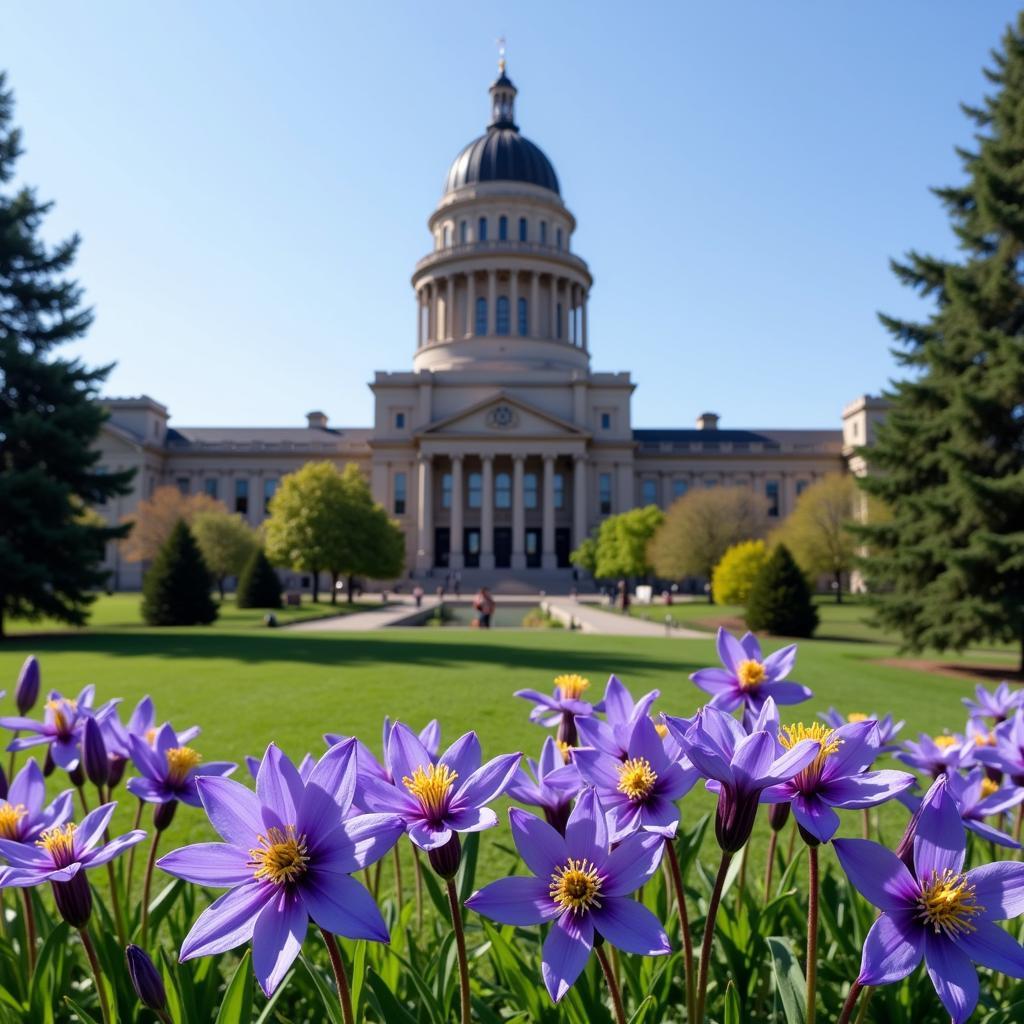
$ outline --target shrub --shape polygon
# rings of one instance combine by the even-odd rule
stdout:
[[[753,583],[747,604],[746,619],[748,627],[753,630],[763,630],[773,634],[797,637],[810,637],[818,625],[818,613],[812,601],[811,591],[806,579],[785,545],[779,544],[770,555]]]
[[[727,604],[746,605],[754,581],[768,559],[768,548],[763,540],[750,540],[733,545],[725,553],[712,572],[712,591],[715,604]]]
[[[144,580],[143,591],[142,615],[147,624],[159,626],[209,624],[217,618],[217,607],[210,593],[210,574],[193,536],[184,521],[179,520],[160,549]]]
[[[261,546],[253,552],[242,571],[238,584],[236,596],[236,603],[239,608],[281,608],[281,584],[278,576]]]

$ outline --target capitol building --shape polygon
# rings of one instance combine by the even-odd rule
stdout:
[[[725,486],[751,488],[765,497],[771,517],[785,517],[804,488],[823,475],[853,469],[854,447],[867,443],[885,403],[865,395],[847,406],[834,430],[731,429],[710,412],[699,413],[694,427],[634,429],[630,408],[635,384],[628,372],[599,372],[590,365],[588,302],[593,280],[587,261],[572,247],[576,220],[565,201],[556,171],[543,151],[520,132],[515,113],[516,90],[503,65],[490,89],[490,124],[452,161],[440,200],[429,218],[430,251],[415,265],[411,280],[417,316],[412,368],[377,372],[370,385],[375,401],[374,423],[364,427],[334,426],[322,412],[309,412],[306,424],[288,428],[174,426],[164,405],[150,397],[105,399],[110,415],[99,443],[104,469],[137,468],[132,494],[109,501],[100,511],[112,522],[125,518],[160,485],[209,494],[258,526],[282,477],[313,459],[358,464],[367,475],[375,498],[401,526],[406,536],[407,568],[417,579],[460,570],[464,585],[534,582],[539,590],[569,585],[569,552],[607,516],[641,505],[668,506],[692,489]],[[126,590],[141,585],[141,566],[124,562],[117,545],[110,545],[111,586]]]

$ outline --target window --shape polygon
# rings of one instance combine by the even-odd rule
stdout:
[[[602,412],[600,415],[600,423],[602,431],[611,429],[611,414],[607,412]]]
[[[547,244],[547,221],[540,221],[540,242],[543,246]]]
[[[216,478],[206,478],[204,481],[204,493],[208,496],[216,500],[219,494],[219,480]]]
[[[502,214],[499,219],[499,241],[508,241],[508,217]]]
[[[476,322],[475,333],[478,335],[486,335],[488,332],[488,317],[487,302],[485,298],[480,297],[476,299]]]
[[[190,479],[187,477],[179,477],[176,481],[177,487],[182,495],[188,495],[190,491]]]
[[[767,514],[771,517],[778,517],[780,513],[779,492],[779,485],[778,481],[768,481],[766,484],[766,494],[769,505]]]
[[[406,511],[407,488],[407,478],[405,472],[395,472],[394,478],[393,512],[397,515],[404,515]]]
[[[563,243],[563,233],[562,228],[558,228],[556,232],[556,246],[558,249],[562,249]]]
[[[468,507],[472,509],[480,509],[482,506],[482,475],[478,472],[473,472],[468,475]]]
[[[487,217],[480,217],[478,220],[478,241],[487,241]]]
[[[556,337],[560,340],[563,336],[563,308],[561,303],[557,303],[557,328]]]
[[[539,503],[538,488],[538,477],[536,473],[526,473],[524,476],[524,507],[527,509],[536,509]]]
[[[686,495],[688,488],[688,482],[683,479],[677,479],[673,481],[672,487],[673,497],[677,499]]]
[[[806,490],[809,485],[809,481],[805,480],[798,480],[796,483],[796,494],[798,497]]]
[[[519,220],[518,236],[520,242],[528,242],[528,223],[527,218],[521,217]]]
[[[468,222],[465,220],[461,220],[459,228],[459,240],[462,245],[468,242]]]
[[[395,423],[395,428],[402,431],[405,427],[405,412],[396,412],[394,419]]]
[[[248,513],[248,505],[249,487],[248,480],[242,479],[235,480],[235,512],[240,513],[244,515]]]
[[[263,509],[264,515],[269,514],[269,505],[277,489],[278,483],[277,478],[265,478],[263,484],[263,500],[264,498]]]
[[[517,313],[518,327],[518,334],[521,336],[527,336],[529,331],[528,320],[528,306],[526,298],[520,297],[518,300],[518,309]]]
[[[717,477],[708,477],[704,479],[704,486],[709,489],[717,486],[719,482]]]
[[[657,495],[657,480],[647,478],[642,481],[642,505],[656,505],[658,500]]]
[[[452,506],[452,492],[453,486],[451,473],[443,473],[441,481],[441,507],[449,510]]]
[[[555,473],[553,479],[553,498],[554,508],[559,511],[565,507],[565,478],[563,474],[559,473]]]
[[[502,472],[495,475],[495,496],[494,494],[495,507],[501,509],[507,509],[511,507],[511,493],[512,487],[511,476],[506,472]]]
[[[451,225],[445,224],[443,231],[443,246],[447,248],[451,246]]]
[[[612,509],[612,481],[611,474],[602,472],[599,476],[599,507],[601,515],[607,515],[611,513]]]
[[[510,317],[509,302],[507,296],[502,296],[497,299],[496,308],[496,334],[501,335],[508,335],[510,330],[509,315]]]

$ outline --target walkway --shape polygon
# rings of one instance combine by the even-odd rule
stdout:
[[[682,639],[709,639],[709,633],[676,626],[667,632],[664,625],[649,620],[602,609],[590,603],[575,602],[570,598],[548,598],[543,603],[555,617],[567,624],[573,620],[581,632],[608,635],[657,637],[669,636]]]
[[[421,608],[417,610],[411,598],[399,599],[394,603],[370,610],[306,621],[282,627],[290,632],[362,632],[403,624],[403,620],[412,618],[418,614],[425,617],[438,605],[436,597],[425,598]]]

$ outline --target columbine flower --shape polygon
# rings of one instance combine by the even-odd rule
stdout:
[[[657,690],[651,691],[636,701],[614,673],[608,680],[604,699],[595,710],[603,710],[606,720],[602,721],[595,716],[580,717],[576,722],[580,745],[593,747],[620,758],[625,758],[634,723],[639,717],[648,715],[652,704],[661,692]]]
[[[909,740],[904,741],[901,749],[894,755],[896,759],[935,778],[944,773],[956,771],[973,752],[973,745],[961,737],[949,735],[939,735],[932,737],[922,733],[916,743]]]
[[[764,657],[758,640],[750,631],[738,640],[720,627],[717,636],[717,649],[723,668],[706,668],[693,673],[690,678],[699,688],[712,695],[711,705],[729,713],[742,706],[747,724],[752,721],[770,696],[778,705],[794,705],[813,697],[812,690],[793,681],[785,681],[795,662],[797,646],[789,645]]]
[[[30,655],[26,659],[19,674],[15,691],[15,701],[20,715],[26,715],[34,706],[38,698],[41,679],[40,664],[34,655]]]
[[[770,696],[765,701],[749,735],[732,716],[710,705],[703,708],[692,721],[663,714],[663,719],[694,765],[706,778],[718,784],[718,802],[716,814],[716,835],[721,849],[728,853],[736,853],[749,839],[763,791],[790,779],[814,760],[820,750],[818,742],[802,740],[777,757],[777,739],[767,726],[770,720],[778,717],[774,701]]]
[[[0,838],[14,843],[33,844],[43,832],[68,820],[73,814],[73,793],[68,789],[45,806],[45,779],[36,761],[30,758],[14,778],[6,797],[0,804]]]
[[[965,836],[954,801],[940,781],[926,800],[913,843],[912,869],[890,851],[871,841],[858,839],[835,839],[834,847],[844,871],[861,894],[882,912],[865,938],[859,982],[862,986],[894,983],[912,973],[924,957],[936,993],[955,1024],[967,1021],[977,1004],[979,987],[973,961],[1015,978],[1024,978],[1024,948],[994,922],[1019,916],[1024,910],[1024,863],[994,862],[964,873]]]
[[[590,681],[579,674],[564,674],[555,678],[553,695],[549,696],[532,689],[518,690],[514,695],[534,702],[535,706],[530,713],[530,720],[546,727],[559,727],[558,739],[569,746],[575,746],[577,742],[575,721],[577,717],[585,717],[593,714],[596,709],[593,705],[581,699],[582,694],[590,687]]]
[[[781,727],[777,738],[782,748],[790,750],[807,740],[815,742],[819,749],[817,756],[793,777],[763,793],[762,803],[790,803],[797,822],[812,837],[822,843],[830,841],[838,829],[840,821],[834,809],[865,809],[887,801],[915,784],[915,777],[906,772],[890,770],[868,771],[878,752],[879,736],[874,720],[867,720],[843,725],[834,730],[815,722],[808,727],[802,723]]]
[[[1009,684],[1004,680],[990,693],[980,684],[976,685],[974,701],[968,697],[962,698],[962,703],[967,707],[971,717],[984,718],[991,718],[996,725],[1010,717],[1018,708],[1024,707],[1024,689],[1010,689]]]
[[[78,767],[80,755],[79,749],[82,727],[87,716],[95,715],[101,722],[114,712],[115,702],[110,702],[95,710],[92,706],[96,688],[90,685],[85,687],[76,699],[65,698],[55,691],[51,692],[46,703],[43,721],[16,716],[0,718],[0,727],[32,733],[32,735],[14,738],[7,746],[7,750],[12,752],[25,750],[36,746],[47,745],[54,764],[70,772]]]
[[[117,804],[109,802],[85,816],[79,826],[69,822],[54,825],[41,832],[34,846],[0,838],[0,853],[11,866],[0,870],[0,887],[26,888],[51,881],[57,906],[65,920],[74,927],[81,928],[87,923],[92,907],[91,893],[84,871],[104,864],[146,837],[144,831],[134,830],[104,844],[100,843]]]
[[[659,836],[641,833],[628,837],[609,854],[605,819],[593,790],[585,790],[569,819],[564,837],[536,816],[515,808],[509,812],[513,841],[533,877],[502,878],[472,895],[466,902],[467,908],[509,926],[553,923],[543,944],[542,971],[547,990],[553,1002],[558,1002],[574,984],[585,967],[597,935],[624,951],[644,955],[662,955],[671,952],[666,932],[652,912],[628,896],[650,879],[657,869],[665,844]]]
[[[584,781],[595,787],[601,806],[607,814],[611,841],[616,842],[638,830],[653,832],[665,837],[674,836],[678,824],[680,812],[676,802],[690,790],[700,775],[687,760],[685,768],[669,758],[662,739],[650,717],[644,715],[636,720],[628,740],[626,760],[621,760],[594,748],[578,748],[572,757]]]
[[[201,755],[191,747],[184,745],[169,723],[160,728],[152,747],[135,735],[129,735],[129,746],[133,762],[142,776],[129,779],[126,785],[129,792],[144,801],[159,804],[180,801],[195,807],[201,807],[201,802],[195,783],[200,776],[229,776],[238,765],[228,762],[203,762]]]
[[[481,767],[481,748],[475,732],[469,732],[453,743],[435,762],[417,736],[404,723],[396,722],[390,734],[387,759],[396,780],[391,785],[369,775],[361,780],[362,799],[372,810],[400,815],[412,842],[428,852],[438,851],[454,839],[453,860],[458,867],[457,833],[481,831],[497,825],[496,814],[485,805],[505,791],[515,774],[521,757],[519,753],[498,756]]]
[[[1008,774],[1015,786],[1024,786],[1024,710],[1019,709],[1014,712],[1013,716],[997,726],[994,731],[994,744],[975,745],[974,754],[974,761]]]
[[[507,790],[507,794],[515,800],[542,808],[547,822],[560,832],[564,832],[572,802],[583,784],[578,769],[572,762],[566,763],[562,752],[555,740],[549,736],[544,741],[539,762],[527,758],[533,778],[520,766]]]
[[[392,815],[349,816],[356,779],[355,745],[351,741],[333,747],[320,759],[305,784],[291,761],[274,745],[269,746],[259,770],[255,793],[231,779],[203,776],[197,782],[200,798],[213,826],[224,841],[187,846],[162,857],[157,865],[165,872],[199,885],[230,888],[200,915],[180,948],[180,961],[223,952],[252,939],[254,972],[266,996],[271,996],[299,952],[310,918],[325,931],[351,938],[387,942],[389,937],[385,923],[369,892],[350,875],[385,855],[401,835],[402,823]]]
[[[826,713],[819,713],[818,717],[833,729],[838,729],[844,725],[871,720],[875,721],[879,735],[878,755],[892,752],[898,749],[898,745],[892,742],[895,736],[901,731],[905,724],[903,720],[895,721],[890,713],[880,717],[873,713],[853,712],[844,715],[832,706]]]

